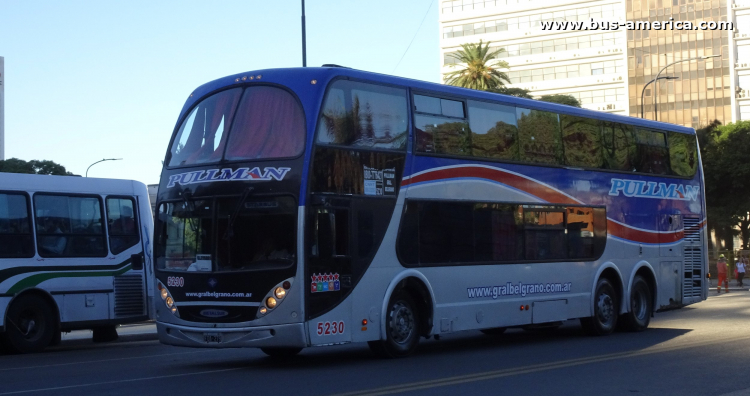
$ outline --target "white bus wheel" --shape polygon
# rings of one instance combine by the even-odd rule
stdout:
[[[33,294],[18,297],[8,309],[6,320],[6,330],[3,336],[6,345],[12,353],[28,353],[41,351],[51,343],[54,337],[56,324],[53,309],[44,298]]]
[[[581,318],[581,323],[585,330],[591,335],[599,336],[611,334],[616,328],[619,311],[619,300],[614,287],[607,278],[600,278],[597,283],[594,295],[594,316],[586,318]]]
[[[394,292],[389,302],[387,313],[385,318],[386,332],[386,340],[370,342],[368,344],[373,351],[386,357],[393,358],[405,357],[413,353],[418,346],[420,334],[420,319],[419,314],[416,309],[416,305],[412,297],[405,290],[401,289]]]
[[[272,358],[290,358],[300,353],[303,348],[293,348],[271,347],[266,348],[260,348],[262,352]]]
[[[635,276],[630,297],[630,305],[631,311],[623,315],[625,327],[628,331],[638,332],[646,329],[649,325],[652,312],[652,293],[646,281],[640,276]]]

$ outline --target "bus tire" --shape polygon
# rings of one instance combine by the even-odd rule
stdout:
[[[264,348],[260,348],[262,352],[272,358],[290,358],[300,353],[303,348],[293,348],[271,347]]]
[[[416,309],[416,305],[412,297],[405,290],[401,289],[394,292],[390,299],[385,319],[386,333],[386,340],[368,342],[371,349],[382,356],[390,358],[396,358],[405,357],[413,353],[418,346],[420,334],[420,321],[419,314]]]
[[[594,316],[581,319],[581,323],[586,332],[594,336],[601,336],[611,334],[615,329],[617,325],[619,300],[614,287],[608,279],[604,278],[600,278],[597,283],[594,295]]]
[[[486,335],[490,335],[492,336],[504,334],[507,329],[506,327],[495,327],[497,328],[480,329],[480,333],[481,332]]]
[[[6,318],[6,330],[3,335],[3,339],[8,350],[13,353],[26,353],[39,352],[52,343],[55,334],[56,324],[54,310],[43,297],[33,294],[17,297],[9,308]]]
[[[635,276],[633,283],[630,298],[630,311],[621,316],[624,320],[625,330],[633,332],[637,332],[644,331],[649,325],[652,312],[652,293],[646,281],[640,276]]]
[[[120,337],[117,332],[117,325],[113,325],[109,326],[104,326],[96,327],[92,329],[93,334],[92,337],[93,342],[97,343],[104,342],[111,342],[116,340]]]

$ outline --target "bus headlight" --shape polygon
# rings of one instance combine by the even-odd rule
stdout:
[[[294,278],[289,278],[274,286],[264,297],[257,312],[257,318],[261,318],[279,306],[285,299],[288,293],[290,292]]]
[[[276,307],[277,305],[277,301],[276,299],[272,297],[268,297],[266,300],[266,306],[270,309],[272,309]]]
[[[169,311],[177,317],[178,317],[179,319],[180,315],[173,298],[165,286],[161,282],[157,282],[159,293]]]
[[[165,301],[168,308],[170,308],[170,309],[174,307],[174,299],[173,301],[172,297],[167,297]]]
[[[161,297],[164,301],[167,298],[168,294],[167,290],[163,288],[162,288],[160,292]]]

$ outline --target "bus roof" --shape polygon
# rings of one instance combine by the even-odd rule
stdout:
[[[310,89],[310,80],[317,80],[318,85],[324,89],[333,78],[341,77],[407,87],[414,89],[440,94],[472,99],[491,101],[533,109],[632,125],[647,128],[672,131],[689,134],[695,134],[694,129],[674,124],[661,122],[591,110],[531,99],[528,99],[447,85],[363,71],[344,67],[308,67],[306,68],[287,68],[256,70],[224,77],[204,84],[191,93],[182,110],[178,120],[182,118],[185,112],[204,96],[212,92],[235,85],[241,85],[250,81],[242,79],[254,76],[262,75],[262,82],[274,83],[286,86],[299,93]]]
[[[10,173],[0,173],[0,191],[58,192],[69,193],[78,193],[124,195],[147,195],[147,189],[144,183],[132,180],[76,177],[77,176],[60,176]]]

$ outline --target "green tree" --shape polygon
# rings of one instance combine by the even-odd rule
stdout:
[[[539,98],[539,100],[549,102],[566,105],[572,106],[576,107],[581,108],[581,104],[576,98],[570,95],[560,94],[554,94],[552,95],[544,95]]]
[[[697,131],[699,141],[702,142],[701,150],[704,171],[706,202],[708,212],[709,228],[715,229],[720,237],[725,240],[731,241],[733,225],[739,225],[743,248],[749,248],[750,234],[750,198],[750,164],[747,160],[747,152],[750,152],[750,121],[741,121],[720,126],[718,121]]]
[[[497,88],[487,90],[490,92],[502,94],[512,96],[529,99],[534,99],[529,90],[521,88],[513,87],[508,87],[504,85]]]
[[[477,43],[462,44],[462,49],[451,55],[463,66],[451,65],[451,67],[461,67],[461,69],[453,71],[446,75],[445,80],[447,84],[467,88],[486,91],[504,86],[506,82],[510,82],[509,77],[500,69],[509,69],[508,63],[497,59],[500,54],[506,50],[502,48],[494,50],[490,50],[490,41],[483,45],[482,40]]]
[[[9,159],[0,161],[0,172],[9,173],[37,174],[50,175],[59,175],[78,176],[66,170],[66,167],[49,160],[36,160],[26,161],[16,158]]]

